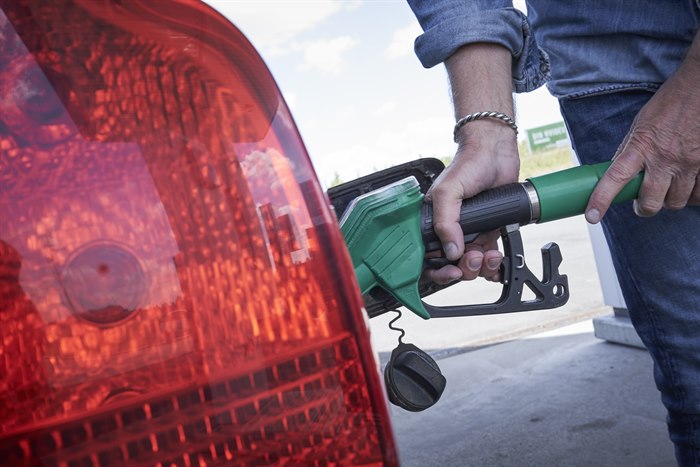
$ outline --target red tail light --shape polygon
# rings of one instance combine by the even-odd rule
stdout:
[[[0,0],[0,385],[0,462],[31,465],[185,465],[287,463],[299,465],[396,463],[387,413],[348,256],[293,122],[275,84],[256,52],[237,30],[206,6],[187,1],[89,0]]]

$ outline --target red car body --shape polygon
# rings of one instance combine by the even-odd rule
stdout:
[[[329,464],[388,465],[397,463],[389,416],[353,270],[338,227],[283,98],[262,59],[240,32],[211,8],[191,0],[0,0],[0,463],[15,465],[323,465]]]

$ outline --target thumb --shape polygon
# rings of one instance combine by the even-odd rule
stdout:
[[[464,179],[470,177],[464,175],[472,171],[460,169],[457,165],[452,165],[445,170],[428,192],[427,199],[432,200],[433,208],[433,229],[443,245],[446,257],[450,260],[458,260],[464,253],[464,235],[459,224],[460,209],[463,199],[472,196],[477,193],[466,192],[465,186],[475,187],[475,183]]]

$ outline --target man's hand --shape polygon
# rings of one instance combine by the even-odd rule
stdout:
[[[460,129],[457,136],[459,146],[454,159],[436,181],[427,196],[433,203],[434,229],[442,243],[447,258],[453,261],[459,260],[458,266],[449,265],[437,270],[426,270],[426,276],[435,282],[443,284],[460,279],[470,280],[480,276],[497,281],[502,256],[497,247],[498,232],[483,234],[474,242],[465,247],[461,228],[458,223],[461,203],[463,199],[471,197],[487,189],[513,182],[518,181],[519,165],[516,136],[512,129],[499,120],[483,119],[470,122]],[[445,62],[449,76],[456,119],[471,113],[483,111],[498,111],[513,116],[512,81],[511,77],[512,57],[508,49],[496,44],[476,43],[463,46]]]
[[[453,161],[438,178],[427,194],[427,199],[432,200],[434,217],[433,222],[435,232],[441,240],[447,259],[459,261],[457,266],[449,265],[437,270],[428,270],[425,274],[434,282],[444,284],[458,279],[471,280],[479,276],[492,280],[498,280],[499,269],[503,257],[496,244],[500,234],[496,231],[480,235],[477,240],[465,246],[462,230],[459,224],[459,213],[462,200],[476,195],[486,189],[518,181],[519,163],[516,138],[512,129],[496,121],[472,121],[471,136],[459,148]]]
[[[700,205],[700,87],[697,82],[700,77],[700,33],[695,38],[687,57],[679,68],[640,111],[634,121],[631,129],[614,157],[610,167],[600,181],[590,198],[586,211],[586,219],[591,223],[597,223],[605,214],[613,200],[623,187],[643,169],[645,174],[638,198],[633,205],[638,216],[654,216],[664,207],[668,209],[680,209],[688,205]]]

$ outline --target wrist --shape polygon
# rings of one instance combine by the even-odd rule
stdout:
[[[458,145],[458,148],[477,147],[486,150],[493,150],[497,144],[503,146],[513,147],[517,148],[517,141],[516,132],[509,126],[498,120],[490,119],[480,119],[469,122],[457,130],[454,134],[455,141]]]
[[[490,111],[482,111],[480,112],[470,113],[458,119],[453,129],[453,139],[456,143],[464,137],[460,134],[460,130],[465,126],[470,123],[481,120],[486,120],[490,119],[494,121],[499,122],[507,126],[513,130],[517,137],[518,129],[513,117],[502,112]]]
[[[446,67],[448,74],[456,120],[471,113],[491,110],[513,115],[512,80],[511,74],[512,62],[512,57],[508,49],[497,44],[483,43],[472,43],[462,47],[446,61]]]
[[[518,181],[520,165],[520,161],[516,139],[509,135],[505,135],[501,137],[484,135],[481,139],[474,138],[458,147],[451,165],[470,167],[470,171],[477,167],[485,169],[489,166],[493,171],[493,179],[481,180],[486,184],[485,188]]]

